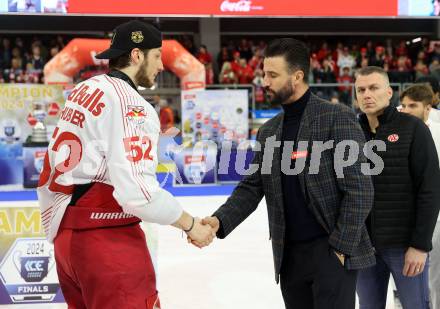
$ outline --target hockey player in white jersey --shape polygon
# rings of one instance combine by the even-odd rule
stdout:
[[[137,91],[138,86],[151,87],[156,77],[163,69],[161,58],[162,37],[160,31],[154,27],[139,21],[132,21],[116,27],[109,49],[95,57],[99,59],[109,59],[110,73],[91,78],[77,85],[68,98],[50,142],[39,184],[38,193],[43,225],[49,241],[54,242],[56,263],[61,287],[69,308],[103,309],[108,308],[160,308],[156,287],[154,271],[146,244],[144,234],[139,225],[140,220],[174,226],[185,231],[200,247],[209,244],[215,235],[209,226],[202,225],[199,219],[193,217],[184,211],[174,197],[158,185],[155,173],[158,161],[157,152],[160,124],[156,111]]]

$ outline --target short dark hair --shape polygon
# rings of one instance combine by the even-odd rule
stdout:
[[[424,76],[419,78],[414,82],[418,84],[424,83],[428,83],[431,87],[435,95],[436,94],[440,92],[440,87],[438,79],[434,76],[430,75],[426,76]]]
[[[367,76],[376,73],[382,75],[386,80],[389,84],[389,78],[387,73],[382,67],[374,66],[368,66],[364,68],[360,68],[355,74],[356,78],[359,76]]]
[[[417,102],[421,102],[425,105],[423,106],[432,105],[434,102],[434,98],[435,96],[433,91],[429,85],[423,84],[414,84],[406,89],[401,93],[400,98],[401,102],[405,97],[407,97]]]
[[[303,71],[304,75],[304,82],[308,84],[308,79],[310,68],[310,51],[304,42],[291,38],[282,38],[271,41],[265,50],[265,57],[272,57],[283,56],[288,65],[288,69],[290,73],[295,70],[299,70]]]
[[[129,66],[130,65],[131,55],[131,51],[126,53],[118,57],[111,59],[109,59],[109,67],[111,70],[114,69],[123,69]],[[144,53],[145,57],[147,56],[150,49],[142,49],[140,50]]]

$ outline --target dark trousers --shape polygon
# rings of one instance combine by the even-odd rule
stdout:
[[[310,242],[292,245],[286,247],[280,277],[282,295],[287,309],[354,309],[357,271],[345,269],[328,243],[328,238],[324,237]]]

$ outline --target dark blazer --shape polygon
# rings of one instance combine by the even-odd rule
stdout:
[[[375,265],[374,250],[368,236],[365,221],[373,205],[374,193],[371,177],[361,173],[361,163],[367,162],[363,152],[365,137],[352,110],[340,104],[332,104],[312,94],[301,119],[297,142],[308,141],[308,151],[304,169],[299,175],[299,180],[306,202],[319,222],[329,234],[329,244],[336,250],[347,255],[345,267],[349,269],[360,269]],[[276,280],[278,283],[285,245],[285,223],[281,174],[281,154],[280,147],[265,147],[271,138],[281,141],[284,112],[282,112],[264,124],[258,131],[257,140],[262,146],[260,151],[256,151],[252,163],[258,165],[258,171],[243,178],[226,202],[213,215],[219,219],[222,225],[216,237],[224,238],[254,211],[264,195],[267,203],[270,235],[272,242]],[[334,150],[337,144],[344,140],[356,141],[359,146],[359,158],[354,164],[343,169],[344,177],[338,178],[335,169]],[[334,147],[322,152],[319,169],[315,167],[309,172],[311,154],[313,150],[312,141],[326,141],[334,140]],[[269,169],[266,164],[262,162],[274,162]]]

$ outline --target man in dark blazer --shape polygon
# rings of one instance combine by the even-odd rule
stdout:
[[[211,225],[217,232],[217,238],[224,238],[256,209],[261,199],[265,197],[268,209],[270,235],[272,241],[276,282],[281,281],[281,288],[286,308],[291,309],[331,308],[350,309],[355,308],[355,291],[357,270],[374,265],[375,258],[365,224],[365,220],[372,207],[374,193],[371,178],[361,173],[361,164],[366,161],[362,151],[365,142],[365,138],[353,112],[342,104],[332,104],[312,94],[307,83],[309,71],[309,51],[303,42],[287,38],[274,40],[266,49],[264,64],[264,84],[268,98],[273,104],[280,103],[284,111],[267,122],[260,128],[257,137],[258,150],[254,153],[253,165],[255,172],[243,178],[227,201],[210,217],[205,218],[203,222]]]

